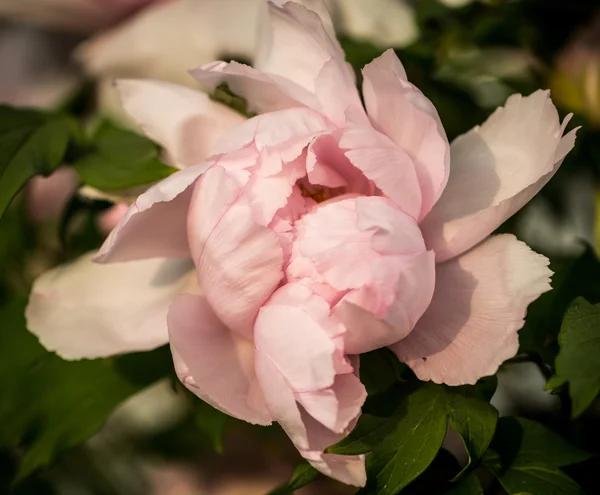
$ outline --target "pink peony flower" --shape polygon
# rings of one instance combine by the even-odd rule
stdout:
[[[366,393],[358,378],[359,354],[388,345],[422,379],[458,386],[494,373],[503,361],[517,353],[518,335],[528,304],[550,288],[548,261],[510,235],[489,235],[539,191],[574,144],[574,132],[566,134],[547,92],[539,91],[528,97],[513,96],[482,125],[449,144],[434,106],[410,81],[392,50],[363,68],[364,109],[351,70],[328,22],[295,2],[269,2],[270,17],[254,68],[237,63],[214,62],[193,72],[209,90],[225,80],[233,91],[245,97],[258,116],[247,120],[191,89],[153,81],[122,81],[119,86],[125,107],[151,138],[163,145],[182,170],[141,194],[103,246],[97,260],[118,264],[94,265],[86,258],[76,267],[48,273],[37,281],[27,313],[29,328],[50,348],[71,359],[150,348],[170,341],[177,374],[190,391],[228,414],[258,425],[278,421],[301,453],[318,470],[341,481],[359,486],[365,483],[364,457],[324,454],[325,448],[344,437],[357,421]],[[80,301],[82,290],[95,302]]]

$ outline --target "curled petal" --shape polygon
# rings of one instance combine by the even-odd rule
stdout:
[[[418,179],[412,159],[399,147],[384,135],[368,127],[352,127],[343,131],[339,144],[345,155],[354,167],[358,169],[401,209],[414,218],[419,218],[422,206],[422,197]]]
[[[206,169],[209,164],[204,164],[185,169],[174,174],[158,183],[139,196],[135,202],[130,206],[128,211],[108,237],[99,252],[96,260],[102,262],[127,261],[157,257],[190,258],[190,253],[187,240],[186,225],[187,212],[192,194],[191,186]]]
[[[286,2],[281,5],[269,1],[269,22],[261,32],[255,65],[258,70],[266,74],[282,77],[290,80],[317,96],[321,107],[327,116],[339,123],[343,123],[345,110],[349,107],[362,108],[355,86],[355,79],[351,67],[345,63],[343,50],[339,44],[331,27],[331,20],[324,9],[317,13],[296,2]]]
[[[548,260],[532,251],[524,244],[511,235],[499,235],[490,238],[478,246],[455,259],[437,265],[435,291],[431,304],[412,332],[406,338],[390,347],[401,360],[407,363],[420,379],[451,385],[473,384],[481,377],[494,374],[503,361],[514,356],[518,349],[518,331],[523,325],[527,306],[543,293],[550,290],[550,277],[552,273],[548,268]]]
[[[558,114],[547,92],[538,91],[527,97],[516,95],[511,96],[504,107],[499,109],[482,125],[457,138],[451,145],[452,167],[448,184],[441,198],[421,224],[428,248],[435,250],[438,262],[457,256],[482,240],[529,201],[552,177],[574,144],[575,130],[562,137],[568,119],[561,125]]]
[[[27,324],[30,331],[36,335],[47,349],[54,351],[66,359],[97,358],[121,353],[153,349],[167,343],[167,311],[174,298],[182,291],[191,290],[196,286],[192,263],[188,260],[156,259],[105,265],[93,263],[93,252],[72,262],[49,271],[35,281],[26,312]]]
[[[376,128],[391,138],[410,158],[414,165],[422,196],[422,202],[419,213],[419,218],[425,216],[440,197],[448,179],[450,159],[449,144],[439,117],[432,103],[414,86],[408,82],[405,71],[393,50],[388,50],[363,69],[364,80],[363,89],[367,111]]]
[[[266,75],[249,66],[235,62],[226,63],[221,61],[204,64],[190,72],[206,90],[213,91],[222,83],[227,83],[228,87],[236,94],[245,98],[248,103],[248,109],[254,112],[263,113],[306,105],[312,108],[319,108],[316,97],[302,87],[291,81],[275,75]]]
[[[360,407],[356,412],[356,416],[345,431],[341,433],[335,433],[326,428],[310,416],[296,401],[296,397],[285,378],[268,356],[257,350],[256,355],[256,372],[266,399],[267,404],[274,418],[282,427],[296,446],[302,456],[321,472],[344,483],[362,487],[366,482],[366,475],[364,463],[364,456],[342,456],[323,453],[326,448],[340,440],[353,428],[360,412]]]
[[[178,376],[184,385],[201,398],[223,412],[254,424],[266,425],[271,423],[272,418],[267,407],[254,370],[254,347],[252,342],[231,331],[221,322],[204,297],[185,294],[180,296],[172,303],[168,316],[170,341]]]

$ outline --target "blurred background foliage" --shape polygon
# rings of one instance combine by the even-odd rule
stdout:
[[[377,450],[369,457],[370,483],[361,493],[454,494],[532,493],[536,495],[597,493],[600,445],[600,264],[597,257],[600,240],[597,218],[600,163],[600,3],[595,0],[542,0],[453,2],[465,4],[454,8],[436,0],[409,1],[418,30],[413,42],[396,50],[411,81],[435,103],[450,140],[480,123],[511,94],[549,88],[561,114],[575,113],[570,126],[580,126],[576,147],[538,197],[502,227],[552,259],[554,289],[530,306],[526,325],[520,332],[522,353],[502,367],[497,382],[486,381],[461,391],[417,383],[410,371],[381,350],[363,357],[361,375],[371,394],[363,416],[350,442],[336,446],[338,452],[353,453],[357,443],[369,452],[375,443],[408,460],[426,442],[424,458],[394,472],[399,481],[395,491],[380,485],[378,464],[392,462]],[[256,428],[226,417],[186,392],[174,378],[169,349],[105,359],[65,362],[42,347],[26,329],[23,313],[32,281],[45,270],[99,245],[102,239],[101,216],[112,207],[111,195],[135,195],[135,188],[168,175],[172,171],[160,161],[160,150],[151,142],[106,120],[95,108],[95,80],[77,81],[57,112],[12,115],[12,108],[0,108],[0,178],[19,193],[0,221],[0,493],[20,495],[265,494],[283,482],[273,493],[286,494],[308,483],[298,494],[354,494],[352,489],[317,476],[311,468],[298,464],[298,455],[278,427]],[[79,174],[74,184],[95,187],[102,195],[68,193],[54,214],[31,213],[35,184],[26,183],[33,174],[48,175],[66,163]],[[340,33],[342,45],[360,81],[360,68],[384,51],[382,44]],[[35,151],[15,143],[15,119],[23,136],[44,140],[48,132],[53,136],[36,170],[24,173],[19,164]],[[415,438],[411,415],[400,412],[408,405],[440,400],[447,405],[433,414],[408,408],[439,434]],[[80,37],[48,31],[39,35],[68,54]],[[361,434],[373,430],[373,424],[393,425],[369,444]],[[473,415],[465,427],[454,408],[457,400]],[[450,435],[443,443],[447,418],[468,449]],[[0,51],[3,34],[16,27],[7,20],[0,30]],[[503,417],[497,422],[487,402],[493,394],[492,403]],[[78,70],[66,56],[69,77]],[[9,203],[3,183],[1,207]],[[230,58],[244,59],[244,54],[227,53]],[[233,108],[241,102],[227,94]],[[21,156],[9,151],[16,145]],[[471,423],[481,420],[480,430]]]

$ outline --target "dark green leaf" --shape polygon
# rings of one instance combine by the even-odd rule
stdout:
[[[525,325],[519,332],[520,337],[521,351],[539,354],[547,364],[553,364],[558,350],[557,340],[563,316],[573,299],[579,296],[584,297],[593,304],[600,303],[600,264],[592,251],[589,250],[577,260],[552,264],[551,268],[555,273],[552,280],[553,290],[544,294],[529,306]]]
[[[0,404],[0,449],[17,449],[21,454],[19,465],[19,476],[23,477],[35,470],[48,464],[61,452],[84,441],[96,432],[110,413],[119,403],[156,379],[164,368],[158,365],[169,354],[161,349],[152,353],[124,356],[115,360],[85,360],[74,362],[64,361],[54,354],[46,351],[25,328],[24,313],[25,304],[20,300],[0,309],[0,389],[2,393]],[[147,371],[143,378],[136,374],[140,368]]]
[[[227,416],[203,401],[198,401],[194,403],[198,409],[195,420],[198,427],[208,435],[216,452],[221,453],[223,452],[223,436],[227,419]]]
[[[14,197],[30,178],[36,175],[49,175],[62,163],[71,141],[79,137],[79,130],[76,122],[70,117],[57,114],[52,114],[31,110],[24,110],[0,105],[0,218]]]
[[[584,461],[591,455],[575,448],[558,435],[542,425],[530,420],[506,417],[499,420],[496,433],[490,449],[484,457],[484,465],[492,471],[510,495],[525,494],[569,494],[578,495],[583,493],[577,484],[558,468]]]
[[[73,164],[84,183],[99,189],[107,191],[123,189],[152,183],[168,176],[176,170],[159,161],[159,147],[147,139],[139,135],[104,122],[99,128],[91,139],[90,150]]]
[[[402,377],[406,365],[400,362],[396,356],[388,349],[384,348],[361,355],[360,368],[360,378],[370,396],[385,392],[397,383]]]
[[[278,487],[269,493],[268,495],[291,495],[296,491],[308,485],[314,481],[318,475],[318,471],[306,462],[302,462],[295,470],[290,481]]]
[[[452,480],[460,470],[460,465],[454,456],[443,447],[438,453],[434,460],[423,474],[401,491],[401,495],[425,495],[440,494],[446,492],[452,485]]]
[[[593,305],[582,298],[577,298],[570,306],[564,318],[558,338],[560,349],[555,362],[556,375],[548,383],[548,388],[557,388],[568,382],[569,393],[572,400],[572,415],[576,417],[583,413],[597,396],[600,390],[600,305]]]
[[[494,437],[498,415],[497,410],[486,401],[476,387],[464,386],[450,389],[449,391],[452,395],[450,407],[450,424],[452,429],[461,436],[470,461],[462,472],[467,472],[471,465],[482,457]]]
[[[487,401],[482,392],[490,386],[487,381],[477,386],[447,387],[430,383],[412,387],[394,388],[389,394],[401,394],[401,400],[391,416],[380,416],[368,413],[362,415],[355,429],[344,440],[329,448],[328,452],[346,455],[370,453],[367,459],[368,482],[363,494],[395,495],[426,470],[438,453],[446,433],[447,417],[453,429],[462,437],[472,463],[477,461],[487,449],[494,435],[497,418],[497,412]]]
[[[399,492],[426,470],[438,453],[446,432],[447,403],[448,399],[445,388],[432,384],[425,384],[407,393],[391,418],[380,418],[367,414],[362,415],[355,430],[346,438],[328,450],[333,453],[351,455],[371,451],[367,458],[368,479],[366,488],[360,492],[366,494],[393,495]]]
[[[446,495],[484,495],[483,489],[476,475],[472,473],[467,477],[459,482],[451,489],[444,494]]]

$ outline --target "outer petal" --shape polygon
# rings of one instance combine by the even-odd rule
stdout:
[[[213,91],[224,81],[234,93],[244,97],[248,103],[250,111],[262,113],[305,105],[315,109],[320,108],[316,97],[304,88],[289,80],[275,75],[266,75],[249,66],[235,62],[226,63],[221,61],[217,61],[202,66],[190,72],[201,84],[207,91]]]
[[[438,261],[448,259],[465,251],[482,240],[503,222],[521,208],[544,186],[557,170],[562,160],[574,145],[575,135],[573,131],[561,138],[568,119],[561,126],[557,112],[549,97],[549,92],[538,91],[526,98],[515,94],[509,98],[505,107],[497,110],[481,127],[477,127],[452,142],[452,172],[447,186],[440,200],[422,223],[422,228],[428,247],[435,250]]]
[[[173,260],[159,259],[138,261],[113,265],[103,265],[92,262],[93,253],[90,253],[71,263],[54,269],[41,276],[34,284],[26,314],[28,329],[39,337],[42,344],[50,350],[55,351],[65,359],[96,358],[121,353],[153,349],[167,343],[167,310],[173,299],[183,290],[192,290],[195,285],[193,266],[189,260]]]
[[[460,257],[437,266],[436,287],[431,305],[409,336],[391,347],[401,360],[406,362],[421,379],[450,385],[473,384],[481,377],[494,374],[503,361],[515,355],[518,349],[518,331],[523,325],[527,306],[544,292],[550,290],[550,277],[552,272],[547,268],[548,260],[532,251],[524,244],[511,235],[498,235],[491,238]]]
[[[405,71],[393,50],[388,50],[363,69],[364,80],[363,90],[367,111],[375,127],[390,137],[413,161],[422,195],[422,204],[419,217],[422,218],[432,207],[441,195],[448,179],[450,158],[449,145],[442,125],[433,104],[414,86],[408,82]]]
[[[263,35],[259,44],[255,65],[257,69],[264,73],[279,76],[290,80],[317,96],[321,107],[327,116],[339,124],[343,123],[347,107],[362,108],[355,84],[354,74],[350,66],[345,63],[344,54],[331,27],[331,20],[322,5],[319,14],[298,3],[289,1],[280,6],[273,2],[269,3],[269,23],[262,31]]]
[[[118,86],[124,108],[142,128],[148,137],[162,145],[167,151],[176,167],[182,168],[202,163],[210,154],[217,141],[229,130],[235,126],[244,122],[245,118],[222,104],[212,101],[207,94],[180,86],[164,82],[147,80],[120,80]]]
[[[366,474],[364,464],[364,456],[341,456],[329,454],[323,454],[324,449],[342,439],[355,424],[352,424],[349,429],[340,434],[336,434],[319,424],[298,406],[294,395],[289,385],[281,373],[268,356],[257,350],[256,355],[256,372],[266,399],[267,404],[275,419],[282,427],[296,446],[302,456],[306,459],[317,469],[327,475],[344,483],[356,486],[364,486],[366,482]]]
[[[168,317],[169,327],[169,336],[179,378],[190,390],[204,400],[225,413],[251,423],[265,425],[271,423],[272,419],[257,380],[254,368],[254,347],[252,342],[229,330],[218,318],[204,297],[184,294],[178,297],[171,306]]]
[[[187,212],[192,194],[191,186],[210,164],[204,164],[185,169],[170,176],[141,194],[130,207],[127,213],[108,237],[98,253],[97,260],[103,262],[126,261],[158,257],[188,258],[190,254],[188,246],[186,228]]]
[[[283,253],[276,234],[268,228],[260,225],[254,220],[252,209],[242,187],[220,166],[209,170],[196,187],[188,218],[188,228],[190,245],[197,268],[200,286],[217,315],[230,328],[248,336],[252,334],[254,320],[260,307],[276,288],[282,277]]]

